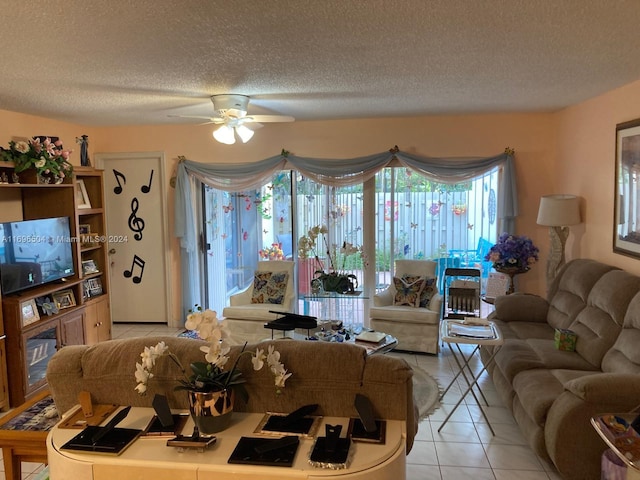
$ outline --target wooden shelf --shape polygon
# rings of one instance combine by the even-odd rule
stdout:
[[[46,366],[54,351],[66,345],[97,343],[111,338],[111,324],[108,285],[106,243],[98,243],[88,246],[82,246],[79,241],[79,225],[90,225],[92,236],[106,232],[106,222],[104,209],[103,172],[95,169],[75,167],[73,183],[53,184],[0,184],[0,188],[5,194],[0,197],[0,208],[8,207],[4,222],[64,216],[70,218],[71,237],[76,240],[72,246],[75,274],[62,281],[38,286],[2,297],[2,310],[0,316],[1,334],[6,334],[6,339],[0,338],[0,410],[9,405],[13,407],[36,395],[46,387]],[[30,323],[23,321],[23,307],[42,297],[49,297],[68,289],[72,292],[76,304],[50,316],[38,311],[40,318]],[[76,203],[77,180],[83,179],[92,208],[80,210]],[[82,264],[83,260],[92,260],[100,272],[83,275]],[[89,281],[99,282],[102,293],[88,296],[86,290]],[[8,382],[3,382],[2,367],[7,369]],[[0,169],[12,167],[0,161]],[[6,366],[3,354],[6,343]]]

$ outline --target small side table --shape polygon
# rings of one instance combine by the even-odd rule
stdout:
[[[473,391],[474,386],[477,387],[486,405],[488,405],[486,398],[482,392],[478,385],[478,380],[492,362],[494,361],[495,357],[504,341],[500,329],[496,326],[494,322],[488,322],[488,327],[491,337],[482,336],[480,337],[457,335],[451,331],[452,325],[463,325],[463,320],[445,320],[441,321],[441,340],[447,344],[458,367],[458,371],[450,383],[443,392],[440,398],[442,399],[461,374],[467,384],[467,388],[462,394],[459,400],[438,429],[439,433],[467,395],[471,392],[474,397],[487,424],[493,435],[496,435],[483,408],[478,399]],[[468,363],[479,350],[481,346],[496,346],[490,358],[477,375],[474,375]],[[464,354],[460,346],[462,344],[476,345],[471,354],[467,358]],[[470,373],[468,378],[465,369]],[[458,353],[453,349],[454,344]]]
[[[21,480],[21,461],[41,463],[47,464],[46,439],[50,429],[56,423],[57,419],[43,430],[13,428],[9,429],[3,428],[8,424],[18,420],[23,413],[40,401],[50,395],[50,391],[46,390],[12,410],[0,420],[0,448],[2,448],[6,480]]]
[[[640,457],[638,453],[640,444],[640,435],[629,425],[638,417],[638,413],[616,413],[614,414],[603,414],[592,417],[590,421],[595,430],[607,445],[624,464],[627,469],[626,476],[626,480],[636,480],[640,479]]]

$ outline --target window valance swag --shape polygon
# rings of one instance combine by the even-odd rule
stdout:
[[[194,252],[196,247],[196,239],[188,225],[195,225],[192,194],[193,190],[190,185],[190,177],[214,188],[227,191],[239,191],[259,188],[268,182],[276,172],[285,169],[293,169],[316,182],[333,186],[343,186],[362,183],[371,178],[380,170],[390,165],[393,160],[397,160],[401,165],[415,172],[438,182],[452,184],[470,180],[486,173],[497,166],[503,166],[498,204],[504,231],[513,231],[514,220],[518,213],[516,184],[512,150],[508,149],[496,156],[481,158],[475,157],[439,158],[422,156],[392,149],[387,152],[349,159],[327,159],[295,156],[284,151],[280,154],[257,162],[241,164],[210,164],[181,159],[177,170],[175,204],[175,236],[181,239],[181,246],[188,252]]]

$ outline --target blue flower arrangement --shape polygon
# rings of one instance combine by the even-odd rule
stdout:
[[[502,233],[498,239],[497,243],[491,247],[484,260],[493,262],[493,267],[497,270],[508,268],[516,268],[522,271],[528,271],[532,265],[538,261],[539,250],[533,243],[531,239],[525,236],[519,236],[506,233]]]

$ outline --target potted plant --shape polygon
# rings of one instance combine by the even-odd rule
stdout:
[[[71,178],[73,166],[68,162],[72,150],[64,150],[62,142],[58,138],[40,137],[35,137],[30,140],[9,141],[9,149],[0,148],[0,156],[6,161],[13,161],[16,174],[33,172],[35,176],[35,183],[45,184],[50,183],[61,183]],[[26,177],[21,174],[22,179]]]
[[[520,236],[503,233],[498,239],[497,243],[490,248],[484,259],[493,263],[493,267],[496,271],[510,275],[510,285],[507,294],[514,293],[514,276],[528,271],[534,263],[538,261],[539,250],[533,243],[531,239],[525,236]]]
[[[216,312],[196,307],[196,311],[190,312],[185,323],[187,329],[196,332],[198,337],[210,343],[199,348],[204,354],[204,361],[190,364],[190,375],[175,354],[171,353],[163,341],[154,346],[145,348],[141,355],[141,362],[136,363],[135,379],[138,383],[135,389],[141,394],[146,393],[148,381],[153,377],[152,369],[160,357],[167,356],[177,365],[183,375],[175,389],[186,391],[189,399],[190,411],[200,434],[209,435],[225,429],[229,424],[233,410],[234,396],[236,392],[246,398],[247,393],[243,386],[244,380],[241,372],[236,368],[240,357],[245,354],[250,354],[254,370],[261,370],[266,363],[274,376],[274,385],[278,395],[285,386],[285,382],[291,375],[280,361],[280,354],[271,344],[266,351],[259,348],[254,352],[243,350],[230,369],[226,369],[229,358],[230,347],[228,342],[229,332],[224,321],[218,321]]]
[[[318,266],[313,274],[315,278],[311,281],[312,291],[316,292],[320,288],[327,292],[333,292],[342,293],[353,292],[358,285],[357,278],[354,274],[346,274],[345,269],[347,258],[353,254],[358,254],[362,255],[361,247],[352,244],[344,241],[339,250],[342,257],[342,269],[337,269],[338,262],[337,253],[338,250],[334,244],[331,249],[325,237],[328,232],[327,226],[316,225],[309,230],[306,236],[301,237],[298,242],[298,252],[300,258],[305,259],[310,257],[314,258]],[[317,254],[317,249],[320,247],[319,242],[324,246],[328,265],[327,270]]]

